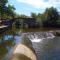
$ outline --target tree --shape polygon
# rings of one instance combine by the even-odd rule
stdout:
[[[2,17],[4,12],[4,7],[7,7],[5,5],[7,4],[8,0],[0,0],[0,17]]]
[[[50,7],[52,8],[47,8],[44,13],[44,17],[45,21],[44,22],[44,26],[51,27],[58,27],[56,26],[57,22],[57,21],[59,17],[59,16],[58,12],[56,8]]]
[[[0,0],[0,7],[3,6],[5,6],[8,2],[8,0]]]
[[[37,17],[37,21],[38,27],[41,27],[42,29],[43,25],[43,20],[41,19],[42,15],[43,14],[38,13]]]
[[[15,13],[14,10],[15,10],[14,6],[10,5],[8,5],[7,14],[8,15],[12,17],[14,17]]]
[[[36,18],[37,16],[37,14],[35,13],[31,13],[31,17]]]
[[[8,5],[7,2],[8,4],[8,0],[0,0],[0,18],[4,18],[8,16],[10,17],[14,16],[15,12],[13,11],[15,10],[14,6]],[[7,4],[7,5],[6,6],[6,4]]]
[[[59,18],[57,21],[57,27],[60,28],[60,15]]]

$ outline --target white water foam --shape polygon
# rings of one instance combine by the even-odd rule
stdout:
[[[48,32],[46,32],[44,37],[44,35],[43,34],[45,33],[41,34],[39,39],[38,35],[40,34],[35,35],[37,34],[31,35],[28,36],[31,41],[34,42],[40,42],[45,39],[51,39],[55,37],[52,33]],[[46,36],[46,37],[45,38],[45,36]]]
[[[26,35],[32,42],[40,42],[45,39],[51,39],[55,37],[51,32],[33,32],[29,33],[25,33],[22,35]]]
[[[34,39],[30,41],[34,42],[39,42],[43,40],[41,39]]]

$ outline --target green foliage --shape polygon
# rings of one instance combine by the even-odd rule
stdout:
[[[37,21],[38,27],[43,27],[43,20],[41,18],[43,17],[42,14],[38,13],[37,17]]]
[[[15,10],[14,6],[8,5],[7,2],[8,4],[8,0],[0,0],[0,18],[9,18],[10,16],[10,18],[15,16],[15,14],[14,10]]]
[[[54,27],[55,28],[60,27],[60,21],[59,14],[56,8],[52,7],[50,8],[46,8],[45,12],[43,14],[37,13],[39,14],[33,13],[32,12],[30,17],[34,18],[35,20],[34,19],[33,24],[35,24],[34,28],[35,27],[48,27],[53,28]],[[8,4],[8,0],[0,0],[0,18],[11,18],[15,17],[20,18],[28,18],[28,16],[24,15],[25,14],[19,15],[15,12],[14,11],[15,9],[13,5],[8,5],[7,2]],[[32,26],[31,22],[32,24],[32,22],[26,19],[24,19],[24,21],[23,19],[21,24],[24,28],[23,24],[27,25],[26,26],[27,28],[29,24]],[[17,20],[16,25],[17,26],[19,27],[21,20],[18,22]],[[28,24],[25,24],[26,21]]]
[[[60,17],[57,21],[57,27],[60,28]]]
[[[0,0],[0,7],[3,6],[5,6],[8,2],[8,0]]]
[[[0,17],[2,18],[5,12],[4,8],[6,8],[6,4],[8,3],[8,0],[0,0]]]
[[[43,22],[45,27],[55,27],[56,29],[57,25],[57,20],[59,19],[59,15],[57,9],[52,7],[51,8],[47,8],[44,13],[43,15],[44,15],[43,21],[44,20]]]
[[[35,13],[31,13],[31,17],[36,18],[37,16],[37,14]]]
[[[15,26],[17,29],[21,27],[20,21],[18,19],[15,23]]]
[[[15,14],[14,10],[15,10],[14,6],[10,5],[8,5],[8,8],[7,12],[9,16],[13,16],[13,18]]]
[[[37,15],[36,13],[31,13],[31,16],[29,17],[36,19],[34,21],[33,20],[31,21],[31,20],[29,21],[28,19],[24,19],[24,20],[22,20],[23,24],[21,23],[21,25],[25,24],[26,21],[28,24],[26,24],[27,27],[29,26],[29,24],[32,25],[31,23],[32,23],[32,21],[35,23],[34,29],[36,27],[38,28],[39,27],[39,28],[46,27],[46,28],[59,28],[60,27],[60,18],[59,18],[59,14],[56,8],[52,7],[51,8],[46,8],[45,12],[43,14],[38,13]],[[26,15],[21,15],[18,17],[27,18],[27,16]],[[33,28],[33,26],[30,27]],[[25,26],[25,25],[23,27]],[[20,20],[21,21],[21,20]],[[34,24],[33,25],[34,25]]]
[[[50,7],[52,8],[46,9],[45,14],[45,18],[48,20],[57,20],[59,16],[59,15],[56,8]]]

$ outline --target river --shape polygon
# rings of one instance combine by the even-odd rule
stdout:
[[[54,36],[51,32],[43,32],[39,31],[41,32],[29,32],[23,33],[19,32],[15,34],[11,33],[13,34],[5,34],[1,35],[0,40],[0,60],[7,60],[7,56],[12,53],[10,53],[13,49],[13,48],[15,45],[20,43],[22,39],[22,36],[26,35],[32,42],[32,43],[37,55],[37,60],[60,60],[60,37],[56,36],[58,37]]]

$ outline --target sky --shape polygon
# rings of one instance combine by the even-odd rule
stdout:
[[[43,13],[47,7],[48,8],[49,8],[53,6],[53,7],[57,8],[57,9],[60,13],[60,0],[8,0],[9,2],[9,4],[14,5],[14,7],[17,9],[15,11],[19,14],[24,14],[30,16],[32,12],[37,13],[35,14],[39,13]]]

